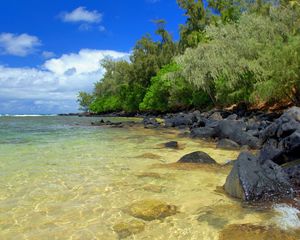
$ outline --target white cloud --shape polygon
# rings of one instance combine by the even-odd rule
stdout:
[[[17,56],[21,56],[23,57],[28,55],[32,53],[37,49],[35,48],[41,45],[41,41],[35,36],[29,35],[25,33],[18,35],[11,33],[1,33],[0,36],[0,52],[3,54],[13,55]]]
[[[77,111],[76,97],[79,91],[91,91],[95,82],[101,79],[105,71],[100,64],[100,61],[108,57],[113,59],[128,58],[128,54],[115,51],[103,50],[83,49],[76,53],[65,54],[58,58],[53,58],[48,60],[39,68],[13,68],[0,66],[0,114],[8,113],[10,109],[19,109],[17,113],[45,113],[62,112]]]
[[[50,51],[43,51],[42,54],[42,56],[46,59],[52,58],[55,57],[55,53]]]
[[[75,9],[71,12],[62,13],[61,16],[62,20],[66,22],[82,22],[93,23],[97,23],[101,22],[102,18],[102,14],[100,13],[96,10],[88,11],[84,6],[83,8],[82,6]]]

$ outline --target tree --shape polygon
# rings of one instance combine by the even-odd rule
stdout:
[[[185,15],[187,19],[185,24],[180,26],[180,40],[179,44],[182,53],[187,47],[197,47],[198,43],[206,39],[205,38],[204,31],[209,22],[209,18],[207,14],[204,6],[202,0],[177,0],[178,6],[185,11]]]
[[[93,95],[89,94],[85,92],[79,92],[77,99],[78,104],[79,102],[80,107],[79,109],[83,111],[88,112],[90,106],[93,101]]]
[[[264,16],[256,14],[242,14],[238,23],[224,24],[217,26],[211,25],[206,29],[206,33],[212,41],[204,44],[200,44],[196,49],[188,49],[185,54],[177,58],[176,62],[182,66],[182,70],[181,74],[191,83],[207,92],[216,104],[226,104],[235,103],[239,101],[267,101],[282,100],[284,96],[296,102],[295,97],[299,91],[299,62],[298,47],[295,45],[299,38],[295,36],[295,26],[289,26],[291,17],[296,13],[292,10],[277,8],[271,8],[271,16]],[[286,66],[288,68],[283,70],[282,66]]]

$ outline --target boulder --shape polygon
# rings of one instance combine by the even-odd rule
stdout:
[[[207,127],[201,127],[199,128],[193,128],[191,131],[190,137],[191,136],[193,138],[205,138],[203,139],[215,138],[217,136],[217,132],[215,128]]]
[[[165,218],[169,216],[174,215],[177,213],[177,207],[173,205],[170,205],[162,201],[158,200],[142,200],[134,203],[124,210],[124,211],[134,217],[149,221]]]
[[[282,166],[284,171],[288,176],[290,180],[294,187],[298,189],[298,192],[300,189],[300,159],[289,163]]]
[[[245,132],[246,128],[246,124],[242,121],[226,120],[224,120],[219,122],[218,129],[219,138],[227,138],[234,141],[240,145],[247,145],[252,148],[258,148],[259,139]]]
[[[185,155],[177,162],[182,163],[199,163],[212,164],[216,164],[217,162],[206,153],[205,152],[197,151]]]
[[[263,163],[268,158],[276,163],[281,165],[285,163],[293,161],[300,158],[300,108],[294,107],[285,112],[285,113],[271,124],[264,130],[260,133],[260,140],[263,145],[262,150],[260,155],[260,159]]]
[[[236,114],[232,114],[230,115],[225,119],[230,120],[237,120],[238,119],[238,115]]]
[[[177,141],[171,141],[166,143],[163,145],[167,148],[178,149],[179,146]]]
[[[168,127],[186,127],[194,125],[192,124],[198,121],[197,115],[196,117],[193,113],[189,113],[191,114],[178,114],[170,117],[166,119],[165,120],[165,126]]]
[[[236,150],[240,149],[240,145],[233,141],[229,139],[223,139],[219,140],[219,141],[216,147],[221,149],[230,150]]]
[[[154,118],[145,117],[142,122],[143,122],[145,128],[158,128],[160,125],[160,123]]]
[[[211,115],[210,115],[209,119],[218,121],[223,120],[223,118],[221,114],[219,113],[221,112],[215,112]]]
[[[234,197],[242,199],[246,201],[250,201],[269,200],[276,198],[286,197],[289,198],[293,196],[293,192],[292,187],[288,180],[288,176],[284,172],[280,166],[269,160],[268,160],[263,163],[259,162],[257,157],[247,152],[242,152],[239,156],[235,162],[232,170],[226,180],[225,186],[225,191],[230,195]]]

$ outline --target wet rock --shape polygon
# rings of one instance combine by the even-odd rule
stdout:
[[[227,138],[234,141],[240,145],[247,145],[252,148],[258,148],[259,144],[259,139],[249,134],[245,131],[246,129],[246,124],[242,121],[223,120],[219,122],[218,129],[219,134],[218,137],[221,138]]]
[[[261,132],[260,137],[263,147],[260,155],[260,159],[262,162],[268,159],[280,165],[289,162],[300,159],[300,108],[294,107],[285,112],[285,113],[274,122]]]
[[[290,162],[282,166],[284,171],[288,176],[290,180],[294,187],[298,189],[299,192],[300,188],[300,159],[292,162]]]
[[[132,220],[128,222],[122,222],[118,223],[113,226],[113,230],[117,233],[120,239],[122,239],[141,232],[144,231],[145,227],[145,223],[137,220]]]
[[[238,150],[240,147],[240,145],[233,141],[228,139],[223,139],[219,140],[219,141],[216,147],[221,149],[232,150]]]
[[[100,120],[95,122],[91,122],[91,125],[98,126],[107,126],[120,128],[124,127],[124,123],[120,122],[114,122],[108,121],[110,120],[105,121],[102,119]]]
[[[178,142],[176,141],[171,141],[166,143],[163,145],[167,148],[178,149],[179,147]]]
[[[160,123],[154,118],[145,117],[142,122],[143,123],[145,128],[158,128],[160,125]]]
[[[271,161],[268,160],[261,164],[256,157],[250,153],[244,152],[239,155],[237,160],[235,161],[234,166],[226,180],[225,187],[225,191],[232,196],[248,201],[270,200],[272,199],[284,197],[288,198],[292,197],[292,188],[287,176],[284,172],[281,167]]]
[[[197,219],[200,222],[207,222],[208,225],[216,229],[221,229],[230,222],[229,221],[229,220],[223,217],[222,217],[215,215],[213,211],[209,210],[200,215]]]
[[[296,233],[285,231],[269,226],[263,226],[248,224],[231,224],[233,225],[229,225],[220,232],[219,236],[219,240],[284,240],[294,240],[299,239]]]
[[[201,210],[197,219],[200,222],[207,222],[207,224],[216,229],[220,229],[224,228],[224,226],[228,224],[230,219],[238,219],[240,220],[244,218],[249,212],[250,211],[237,205],[226,204],[223,204],[219,205],[206,207],[202,212]],[[220,188],[220,192],[223,193],[221,190]]]
[[[177,213],[177,207],[173,205],[170,205],[162,201],[158,200],[142,200],[136,202],[131,205],[126,209],[125,208],[125,212],[134,217],[149,221],[160,219],[163,219],[169,216],[174,215]]]
[[[211,138],[215,138],[217,136],[217,132],[215,128],[207,127],[202,127],[198,128],[195,128],[191,130],[191,134],[190,134],[192,138],[204,138],[206,139]]]
[[[216,164],[217,162],[206,153],[205,152],[197,151],[195,152],[194,152],[187,154],[180,158],[181,159],[177,162],[180,163],[201,163],[212,164]]]
[[[166,119],[165,120],[165,126],[168,127],[185,127],[193,125],[193,123],[198,121],[197,117],[193,114],[192,113],[188,114],[184,114],[180,113],[182,114],[177,114]]]

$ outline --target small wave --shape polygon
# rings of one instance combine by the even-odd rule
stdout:
[[[292,229],[300,228],[300,220],[298,216],[300,213],[300,211],[297,209],[293,207],[286,204],[277,204],[273,207],[277,215],[277,216],[273,218],[273,220],[276,224],[280,228],[285,230]]]

